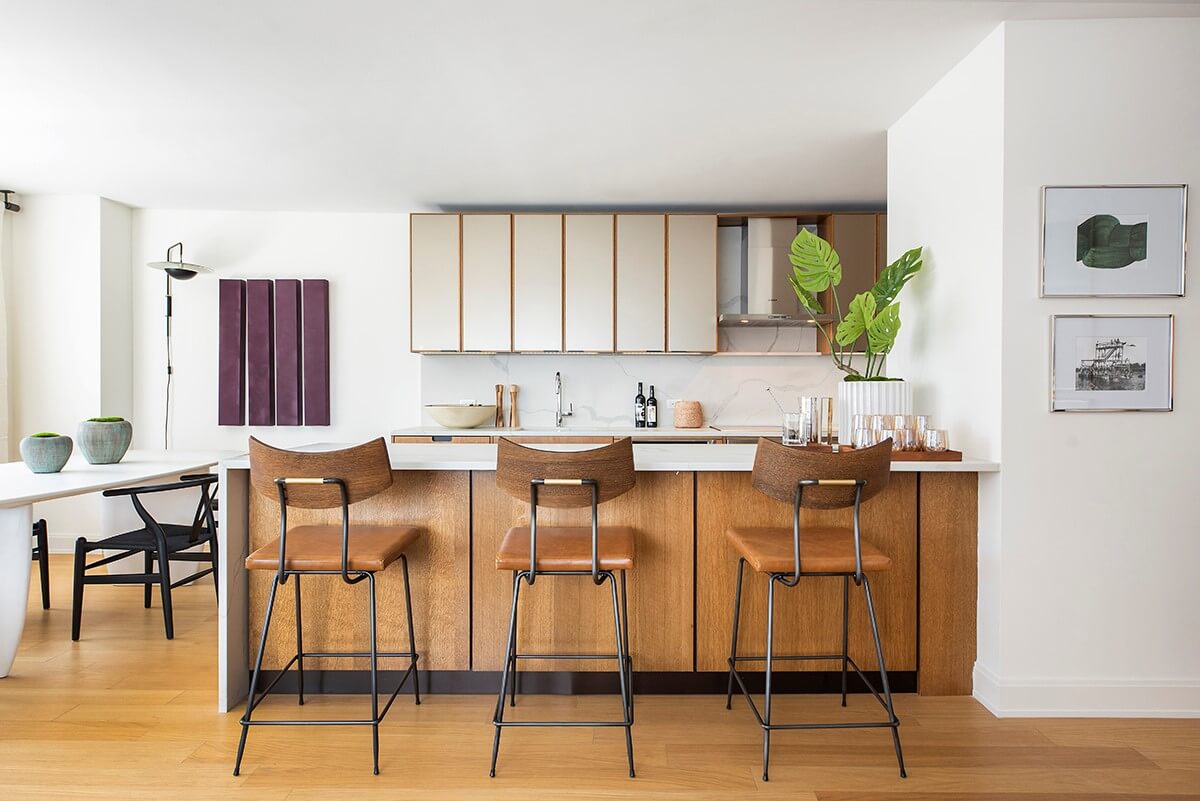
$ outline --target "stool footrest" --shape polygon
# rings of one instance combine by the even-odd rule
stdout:
[[[632,725],[632,721],[502,721],[494,720],[493,724],[498,727],[577,727],[581,728],[592,727],[619,727],[623,728]]]

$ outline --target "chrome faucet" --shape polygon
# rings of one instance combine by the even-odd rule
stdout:
[[[569,411],[563,412],[562,385],[562,381],[560,372],[556,372],[555,377],[556,417],[556,428],[563,428],[563,418],[573,416],[573,402],[569,406]]]

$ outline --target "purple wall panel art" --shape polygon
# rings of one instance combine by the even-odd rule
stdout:
[[[306,279],[302,281],[303,303],[303,407],[305,424],[311,426],[328,426],[331,420],[330,395],[329,282],[325,279]]]
[[[301,344],[301,282],[296,279],[277,279],[274,286],[275,300],[275,368],[276,390],[276,424],[283,426],[298,426],[302,424],[301,384],[302,357]]]
[[[245,339],[246,299],[246,284],[242,280],[220,279],[219,284],[219,343],[218,366],[218,426],[243,426],[246,421],[246,343]]]
[[[247,281],[247,359],[249,402],[249,424],[253,426],[269,426],[275,424],[274,338],[273,280],[252,279]]]

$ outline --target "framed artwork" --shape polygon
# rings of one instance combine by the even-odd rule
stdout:
[[[1053,315],[1051,321],[1051,411],[1171,411],[1173,404],[1173,315]]]
[[[1042,202],[1043,219],[1041,297],[1138,297],[1183,295],[1186,245],[1186,185],[1112,186],[1044,186]]]

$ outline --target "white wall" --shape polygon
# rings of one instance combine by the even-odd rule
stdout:
[[[103,289],[101,224],[103,200],[94,196],[23,196],[21,212],[12,216],[12,253],[8,294],[9,349],[11,393],[10,420],[10,458],[18,459],[17,446],[22,437],[40,431],[53,431],[74,437],[78,422],[106,412],[102,404],[101,380],[102,304],[97,300],[112,295]],[[88,497],[35,505],[34,517],[45,516],[58,548],[77,535],[98,531],[98,500]],[[119,267],[111,266],[110,274],[119,278]]]
[[[889,240],[925,235],[941,271],[958,273],[962,300],[974,284],[980,261],[961,251],[951,262],[944,255],[956,241],[977,237],[1002,254],[1002,290],[995,296],[994,277],[985,278],[987,316],[1000,315],[999,451],[1003,465],[990,505],[981,498],[980,649],[975,675],[975,695],[998,714],[1140,715],[1200,715],[1200,643],[1194,619],[1200,596],[1194,573],[1200,552],[1194,517],[1195,454],[1200,446],[1200,375],[1189,368],[1197,362],[1196,295],[1181,299],[1039,299],[1040,187],[1045,184],[1200,183],[1200,94],[1200,20],[1122,20],[1007,23],[1003,33],[1003,209],[959,220],[967,235],[950,225],[922,228],[911,222],[928,207],[945,209],[931,199],[941,177],[966,168],[954,149],[893,148],[891,172],[897,176],[925,171],[928,186],[918,178],[889,188]],[[1051,414],[1049,410],[1049,315],[1069,313],[1173,313],[1177,316],[1175,412],[1141,414]],[[955,103],[946,102],[917,129],[908,115],[893,129],[896,144],[940,137],[944,128],[967,133],[970,126],[959,118],[978,112],[967,93]],[[996,90],[993,76],[976,74],[978,51],[960,65],[947,82],[963,80],[989,99]],[[994,415],[994,385],[962,384],[949,392],[965,405],[973,397]],[[913,359],[919,380],[951,382],[944,363]],[[1200,229],[1193,211],[1188,232],[1194,242]],[[930,303],[930,315],[946,311]]]
[[[182,240],[187,260],[211,267],[216,273],[174,284],[174,400],[172,446],[181,449],[245,449],[249,434],[283,446],[318,441],[358,441],[385,434],[393,427],[418,424],[420,370],[417,356],[408,353],[407,215],[135,210],[132,215],[133,307],[133,415],[136,447],[161,447],[165,375],[163,273],[145,268],[145,262],[162,260],[169,245]],[[222,278],[330,278],[332,426],[325,427],[219,427],[217,423],[218,281]]]
[[[1001,461],[1001,318],[1003,211],[1004,28],[997,29],[888,130],[889,193],[888,254],[890,262],[915,245],[923,245],[924,268],[901,294],[902,330],[888,363],[890,373],[913,381],[915,407],[935,411],[935,425],[948,429],[952,446],[981,458]],[[978,636],[978,660],[989,665],[999,659],[1001,537],[999,515],[1001,475],[987,474],[980,476]]]

